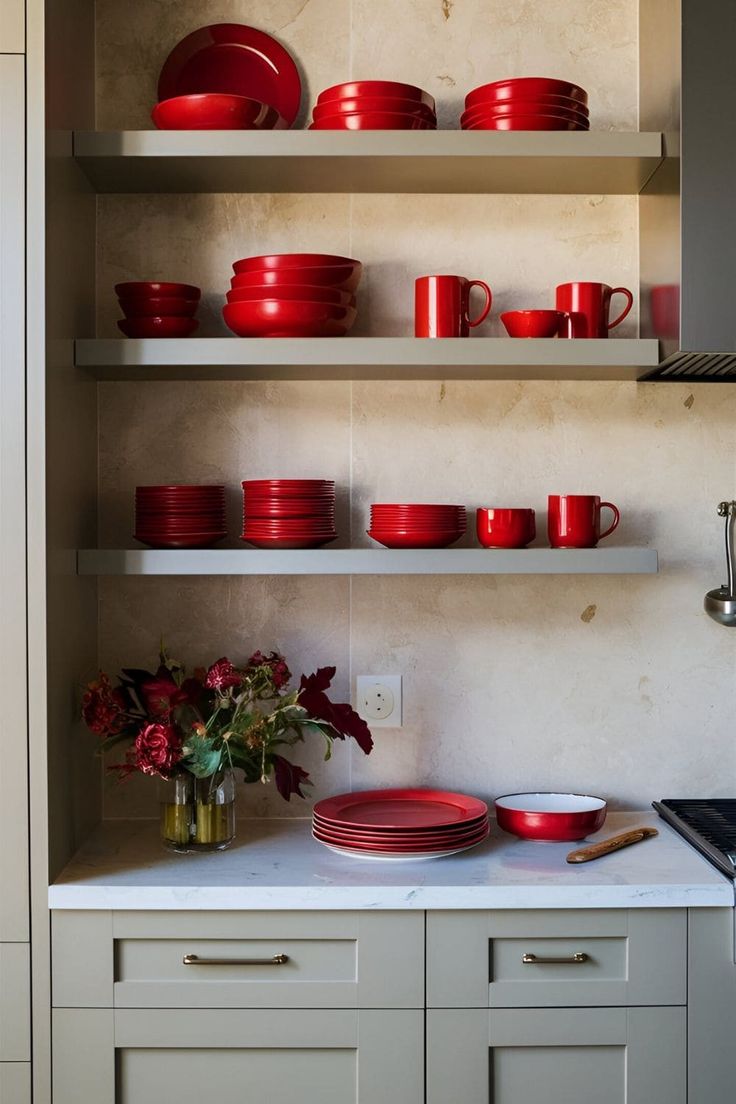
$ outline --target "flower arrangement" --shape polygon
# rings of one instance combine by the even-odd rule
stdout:
[[[374,745],[369,728],[349,704],[332,702],[326,695],[335,674],[335,667],[322,668],[310,676],[301,676],[298,688],[291,688],[291,674],[283,655],[255,652],[241,668],[223,657],[206,669],[195,669],[191,675],[162,649],[157,670],[123,669],[116,686],[103,671],[85,687],[81,713],[88,728],[99,737],[102,753],[118,745],[128,744],[124,759],[109,768],[124,778],[137,772],[171,782],[188,776],[193,785],[188,791],[190,799],[169,801],[169,805],[229,805],[233,802],[216,799],[224,771],[242,770],[245,782],[268,782],[273,775],[279,793],[288,802],[293,794],[304,798],[303,787],[310,784],[309,774],[283,753],[314,735],[325,742],[325,760],[330,758],[334,740],[351,737],[367,755]],[[212,826],[205,830],[190,809],[180,824],[170,823],[164,835],[184,846],[193,836],[212,834]],[[202,844],[219,842],[200,838]]]

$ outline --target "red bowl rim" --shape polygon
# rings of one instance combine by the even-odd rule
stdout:
[[[540,815],[554,817],[587,816],[598,813],[607,808],[607,803],[604,799],[594,795],[573,793],[562,793],[554,791],[546,792],[533,792],[525,793],[515,793],[498,796],[494,802],[495,806],[507,812],[525,815]],[[536,809],[524,808],[503,803],[515,798],[574,798],[591,803],[588,808],[574,809]]]
[[[316,102],[321,104],[332,100],[353,99],[361,96],[391,95],[423,102],[434,108],[435,100],[433,96],[418,86],[401,82],[382,80],[354,80],[337,84],[329,87],[320,92]],[[381,94],[380,89],[388,90]]]
[[[483,99],[499,99],[510,98],[508,94],[504,94],[506,89],[512,90],[519,88],[529,88],[537,86],[539,91],[547,88],[547,94],[564,95],[577,99],[584,103],[588,103],[588,93],[583,87],[557,78],[539,77],[519,77],[515,78],[507,78],[477,86],[468,93],[465,98],[466,107],[478,102],[478,93],[483,92]]]
[[[180,297],[200,300],[202,292],[200,288],[193,285],[172,281],[127,281],[116,284],[113,289],[118,297],[154,298],[165,297]],[[170,292],[165,295],[159,289],[164,287],[179,290],[175,293]]]
[[[329,268],[350,266],[353,270],[357,267],[362,268],[362,263],[355,259],[337,255],[310,253],[286,253],[266,255],[256,255],[239,259],[233,262],[232,266],[236,276],[245,272],[277,270],[281,268],[290,269]],[[310,261],[304,258],[317,258]],[[264,262],[259,265],[254,262]]]

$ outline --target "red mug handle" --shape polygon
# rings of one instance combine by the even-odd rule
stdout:
[[[472,321],[467,315],[465,320],[469,326],[473,328],[481,324],[487,317],[490,312],[492,304],[492,293],[490,288],[484,281],[478,280],[467,281],[468,307],[470,291],[473,287],[479,287],[485,292],[486,300],[485,306],[478,317]]]
[[[613,504],[609,502],[601,502],[600,507],[601,511],[604,507],[608,507],[613,512],[614,518],[613,522],[607,530],[600,534],[598,539],[600,540],[611,534],[618,526],[620,519],[620,513],[617,507]]]
[[[627,303],[621,314],[613,321],[608,323],[608,330],[616,327],[625,319],[632,308],[633,304],[633,295],[631,291],[623,287],[612,288],[611,299],[616,293],[620,293],[626,297]]]

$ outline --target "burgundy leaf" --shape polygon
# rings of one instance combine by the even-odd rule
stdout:
[[[311,785],[308,773],[297,765],[291,763],[280,755],[273,755],[272,760],[276,785],[280,794],[288,802],[292,794],[305,798],[301,788],[304,785]]]
[[[335,673],[335,668],[322,668],[314,675],[308,677],[302,676],[300,686],[299,703],[312,718],[323,721],[330,725],[341,740],[348,736],[354,738],[365,754],[369,754],[373,746],[373,739],[367,724],[347,703],[332,703],[323,691],[329,686]]]

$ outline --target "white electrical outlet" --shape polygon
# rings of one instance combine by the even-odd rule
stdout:
[[[381,676],[356,676],[356,710],[371,728],[383,727],[398,728],[402,726],[402,676],[379,675]]]

